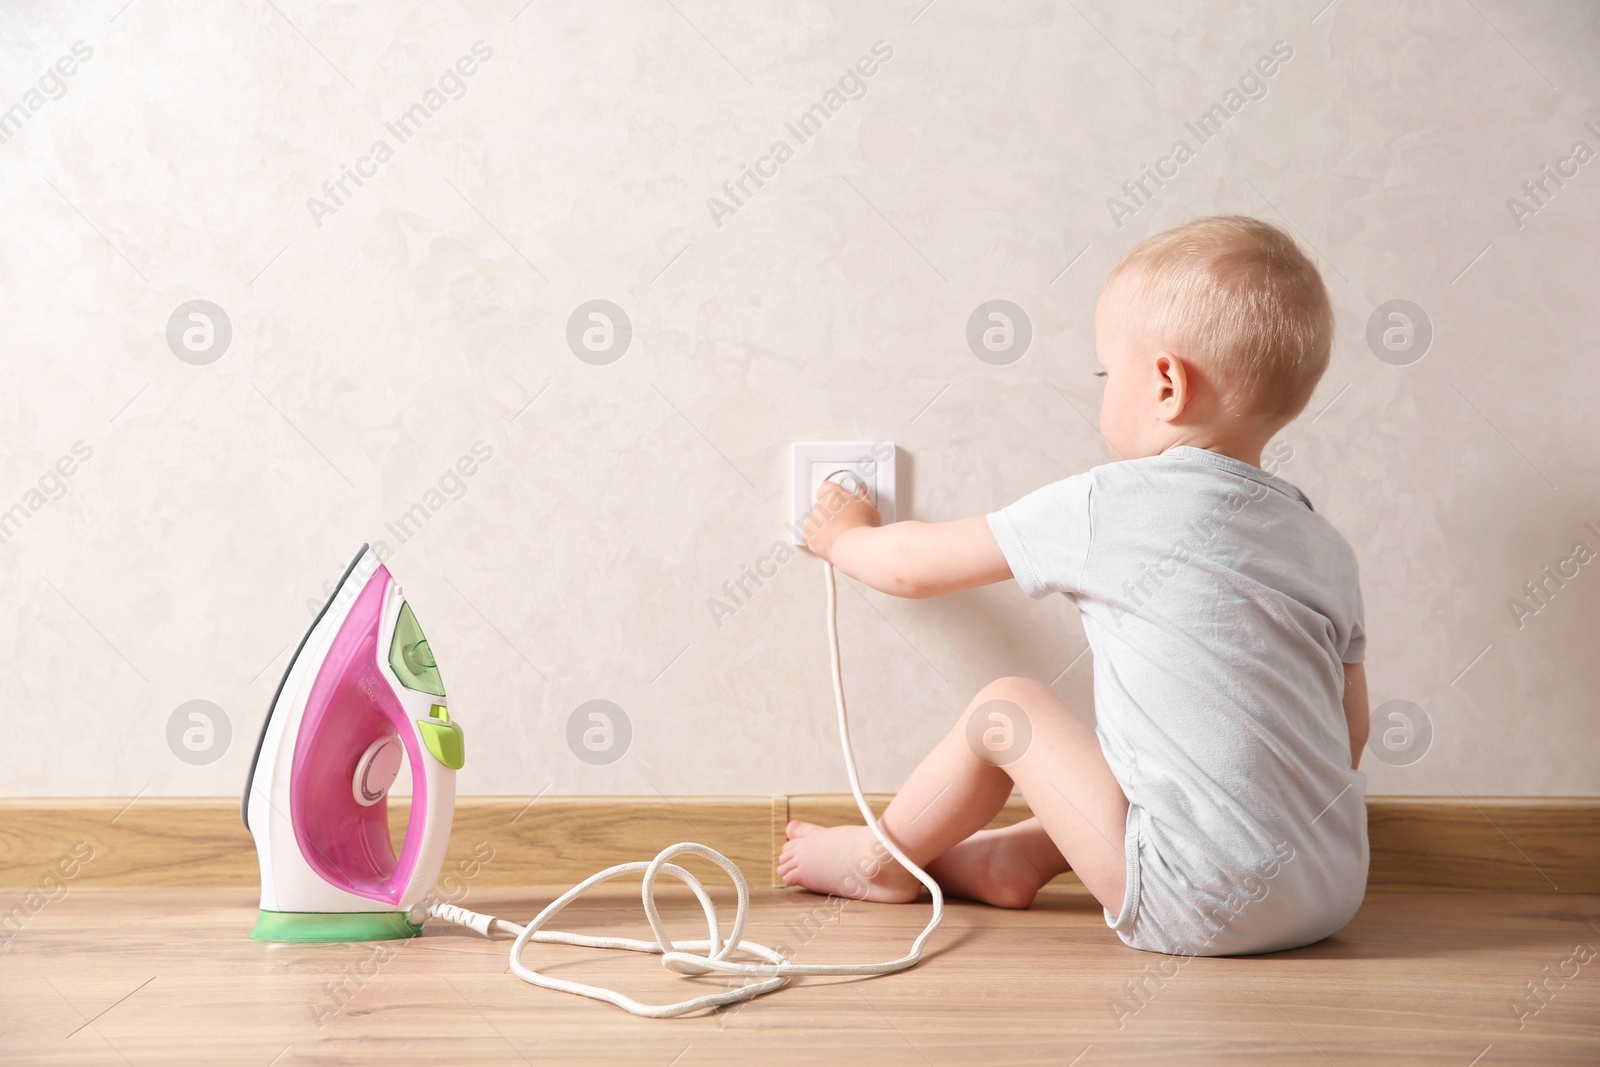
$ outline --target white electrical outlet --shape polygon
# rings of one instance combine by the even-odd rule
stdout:
[[[897,451],[892,442],[801,442],[792,445],[791,509],[789,530],[793,544],[804,544],[803,528],[816,502],[817,491],[823,481],[836,472],[844,471],[857,478],[878,510],[885,524],[896,521],[896,502],[895,479]]]

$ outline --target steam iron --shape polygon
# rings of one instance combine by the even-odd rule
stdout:
[[[262,887],[259,917],[251,934],[253,940],[280,942],[352,942],[412,937],[420,932],[423,910],[439,874],[447,846],[455,800],[455,773],[464,764],[463,734],[448,712],[443,684],[424,633],[390,573],[364,543],[296,648],[269,706],[248,776],[241,814],[258,850]],[[403,847],[396,856],[388,826],[388,795],[404,760],[411,768],[413,797]]]

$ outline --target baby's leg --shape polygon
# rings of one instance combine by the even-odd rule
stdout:
[[[926,868],[947,895],[1007,908],[1025,908],[1031,905],[1038,891],[1054,877],[1072,869],[1038,819],[1034,817],[1006,827],[978,831],[934,859]]]
[[[1047,836],[1100,902],[1114,912],[1120,910],[1125,882],[1123,839],[1128,803],[1104,758],[1092,729],[1077,719],[1047,685],[1025,678],[1002,678],[979,692],[950,732],[919,765],[882,817],[882,827],[913,861],[925,867],[983,828],[1001,809],[1014,784],[1020,788]],[[913,900],[919,890],[913,877],[887,856],[866,827],[822,827],[792,822],[778,871],[785,881],[821,892],[878,900]],[[1028,741],[1022,751],[992,753],[982,744],[969,743],[969,722],[976,713],[979,723],[971,732],[981,738],[991,726],[1021,739],[1025,722]],[[1038,873],[1045,880],[1061,871],[1048,866]]]

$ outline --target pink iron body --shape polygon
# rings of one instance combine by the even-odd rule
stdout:
[[[243,798],[242,815],[256,842],[262,877],[261,913],[251,937],[268,941],[353,941],[415,936],[444,858],[454,809],[455,773],[463,763],[462,729],[451,718],[433,653],[398,585],[364,544],[292,655],[265,720]],[[388,802],[403,761],[411,769],[412,805],[402,847],[397,853],[390,840]]]

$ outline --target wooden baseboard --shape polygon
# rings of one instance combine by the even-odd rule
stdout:
[[[784,796],[459,798],[442,883],[450,885],[568,885],[611,864],[648,858],[677,841],[701,841],[726,854],[757,884],[777,885],[774,864],[790,817],[831,824],[860,821],[849,795]],[[241,824],[235,799],[109,799],[0,800],[0,886],[50,889],[66,880],[77,886],[255,886],[259,878],[252,839]],[[1600,798],[1504,798],[1368,797],[1372,857],[1369,887],[1374,890],[1461,890],[1533,893],[1600,893]],[[1015,796],[992,825],[1008,825],[1028,816],[1026,805]],[[713,885],[720,877],[709,864],[692,859],[683,865],[707,873]],[[875,811],[881,811],[890,797],[870,797]]]

